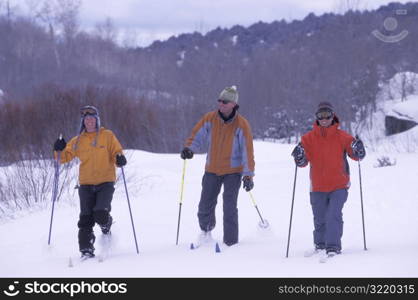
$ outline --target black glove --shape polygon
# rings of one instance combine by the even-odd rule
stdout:
[[[54,151],[63,151],[65,148],[67,144],[64,138],[58,138],[55,142],[53,146]]]
[[[116,166],[118,167],[122,167],[126,165],[127,163],[126,157],[122,154],[117,154],[116,157]]]
[[[307,162],[307,160],[305,156],[305,152],[303,147],[301,143],[299,143],[294,149],[291,154],[294,158],[295,162],[297,166],[302,166],[306,164]]]
[[[181,151],[181,158],[184,159],[190,159],[192,158],[194,154],[190,148],[186,147]]]
[[[244,176],[243,179],[243,188],[248,192],[252,190],[254,186],[254,183],[252,177],[248,176]]]
[[[354,156],[360,160],[361,160],[365,157],[366,153],[363,142],[362,143],[361,139],[356,136],[356,137],[352,143],[351,146],[353,153]]]

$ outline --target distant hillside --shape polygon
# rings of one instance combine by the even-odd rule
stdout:
[[[100,105],[100,96],[108,99],[100,109],[105,110],[112,97],[118,98],[122,92],[124,99],[146,103],[148,112],[153,112],[152,122],[142,123],[140,118],[128,122],[140,126],[146,131],[146,139],[128,135],[121,140],[130,147],[162,152],[177,151],[193,125],[203,113],[215,108],[219,92],[227,85],[237,85],[240,95],[240,112],[250,120],[256,138],[299,138],[313,123],[313,111],[318,102],[326,100],[333,102],[345,129],[349,130],[353,121],[364,120],[377,109],[376,101],[381,85],[399,72],[418,72],[418,30],[418,3],[392,3],[372,11],[349,11],[343,15],[329,13],[319,16],[311,14],[301,21],[277,21],[270,23],[259,22],[248,27],[236,26],[229,29],[218,28],[203,35],[199,33],[183,34],[163,42],[154,42],[150,47],[133,49],[120,47],[109,36],[67,30],[63,36],[58,35],[47,26],[21,17],[0,15],[0,87],[10,101],[18,99],[47,99],[52,102],[64,98],[58,91],[78,97],[74,103],[97,101]],[[393,37],[407,30],[407,36],[394,43],[384,42],[373,34],[375,30],[388,37]],[[125,125],[111,121],[112,127],[126,133]],[[92,96],[92,88],[100,91]],[[119,94],[115,97],[115,88]]]
[[[199,34],[185,34],[172,38],[165,42],[156,42],[148,48],[136,50],[140,57],[151,57],[153,64],[149,66],[158,84],[153,87],[175,95],[183,95],[191,97],[206,107],[212,104],[219,90],[229,84],[237,84],[241,93],[241,109],[258,128],[257,135],[262,137],[268,129],[266,121],[276,128],[276,138],[297,134],[298,128],[309,126],[312,120],[312,109],[319,101],[328,100],[334,102],[344,120],[352,120],[360,106],[367,104],[373,104],[379,91],[378,82],[387,80],[400,71],[418,71],[417,47],[418,33],[415,29],[418,19],[418,3],[401,4],[393,3],[374,11],[357,12],[349,11],[345,15],[325,14],[321,16],[309,15],[303,20],[289,23],[278,21],[269,24],[260,22],[249,27],[235,26],[230,29],[216,29],[203,36]],[[396,18],[398,25],[396,33],[408,28],[409,35],[397,43],[385,43],[375,37],[371,31],[378,30],[386,34],[394,34],[385,29],[384,22],[388,17]],[[400,10],[406,13],[402,15],[395,14]]]

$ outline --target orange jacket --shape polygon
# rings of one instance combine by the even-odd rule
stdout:
[[[194,127],[191,135],[186,141],[185,146],[190,148],[194,152],[208,152],[207,156],[205,170],[208,172],[217,174],[218,176],[227,174],[240,173],[244,176],[254,176],[254,166],[255,168],[253,145],[253,139],[250,126],[247,120],[236,112],[236,115],[230,120],[226,122],[220,117],[218,111],[213,111],[206,114]]]
[[[326,128],[319,125],[315,121],[313,129],[302,137],[302,144],[305,150],[306,157],[310,165],[311,192],[330,192],[338,189],[349,188],[350,184],[349,167],[346,156],[348,155],[354,160],[359,160],[353,156],[351,145],[354,138],[345,131],[338,129],[339,123],[335,116],[334,124]]]
[[[80,161],[79,174],[79,183],[82,185],[95,185],[107,182],[116,182],[116,170],[115,166],[116,158],[116,154],[122,153],[122,148],[119,142],[113,133],[113,132],[102,127],[99,131],[96,144],[98,146],[93,146],[97,133],[95,132],[90,133],[84,132],[80,134],[77,147],[74,146],[77,142],[77,136],[71,139],[61,154],[61,163],[65,163],[70,161],[76,157],[78,157]]]

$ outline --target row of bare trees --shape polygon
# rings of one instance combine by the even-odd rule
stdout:
[[[344,15],[328,14],[318,17],[311,13],[303,21],[264,23],[260,22],[249,27],[235,26],[230,29],[215,29],[204,36],[199,33],[181,35],[166,42],[157,42],[146,48],[124,48],[116,43],[116,30],[110,18],[98,25],[95,32],[89,33],[80,30],[78,20],[80,0],[33,1],[30,17],[23,17],[13,13],[8,1],[0,0],[4,4],[0,8],[0,58],[0,88],[4,89],[11,104],[19,99],[34,110],[55,89],[64,95],[77,92],[73,99],[82,99],[87,90],[99,90],[110,98],[123,96],[125,107],[132,111],[131,106],[146,105],[140,110],[148,112],[147,122],[154,125],[142,130],[140,135],[130,134],[129,145],[160,152],[176,151],[179,143],[202,114],[215,107],[218,94],[227,85],[237,84],[240,94],[241,112],[249,119],[257,138],[297,138],[309,128],[314,120],[312,114],[317,103],[324,100],[333,102],[346,130],[349,123],[367,117],[376,107],[376,98],[380,84],[400,71],[418,71],[416,56],[418,35],[411,29],[408,37],[398,43],[389,44],[376,39],[371,33],[375,28],[382,29],[383,20],[398,8],[407,8],[408,14],[399,19],[399,26],[413,29],[418,4],[392,4],[377,11],[355,11],[358,1],[341,1]],[[117,113],[112,112],[111,125],[123,128],[123,132],[130,132],[135,125],[147,126],[122,118],[130,126],[116,123]],[[175,132],[171,124],[179,124]],[[19,108],[4,106],[10,110]]]
[[[87,103],[99,107],[103,126],[114,131],[125,149],[139,149],[157,152],[177,152],[193,126],[204,113],[215,108],[219,92],[227,85],[238,85],[240,110],[249,120],[256,138],[283,138],[290,142],[298,138],[310,128],[317,103],[325,100],[333,103],[345,129],[355,131],[349,124],[367,119],[376,108],[376,98],[382,83],[392,78],[394,74],[407,71],[418,73],[418,33],[415,29],[418,10],[418,3],[398,4],[394,3],[375,11],[357,11],[349,7],[358,0],[344,0],[343,15],[328,14],[318,17],[311,13],[304,20],[291,22],[277,21],[270,24],[259,22],[247,28],[236,26],[229,29],[215,29],[204,35],[197,33],[180,35],[165,42],[156,42],[146,48],[125,47],[117,43],[117,29],[109,18],[88,33],[80,29],[79,18],[81,0],[26,1],[29,13],[23,14],[9,0],[0,0],[0,89],[6,93],[0,100],[0,160],[2,176],[0,176],[0,215],[9,206],[22,207],[31,203],[43,203],[50,193],[52,168],[52,144],[61,132],[67,140],[77,134],[80,123],[79,108]],[[404,17],[397,17],[400,27],[409,29],[409,35],[399,43],[388,44],[377,39],[370,33],[375,29],[382,30],[382,24],[398,8],[408,12]],[[410,84],[401,78],[399,87],[406,91]],[[14,169],[7,168],[14,163]]]
[[[1,104],[0,115],[1,122],[0,129],[0,135],[2,139],[0,146],[0,161],[5,163],[34,158],[51,158],[51,151],[53,143],[60,133],[67,139],[77,135],[80,124],[79,108],[85,105],[94,105],[99,108],[102,124],[107,128],[113,130],[123,144],[125,148],[167,152],[175,150],[173,144],[179,146],[179,141],[175,142],[174,139],[178,130],[176,126],[178,117],[172,109],[164,108],[161,104],[155,103],[138,98],[132,98],[120,89],[108,89],[93,87],[66,89],[53,85],[45,85],[37,90],[30,99],[18,101],[7,99]],[[163,138],[163,136],[174,138]]]
[[[0,104],[0,135],[1,139],[0,148],[0,219],[18,210],[22,210],[31,207],[45,207],[51,199],[54,171],[54,165],[52,145],[61,133],[67,141],[78,134],[81,118],[79,108],[87,104],[94,105],[99,108],[102,125],[114,132],[125,149],[142,149],[152,151],[174,152],[180,149],[182,142],[178,137],[179,133],[178,127],[182,115],[176,115],[173,110],[162,107],[157,103],[151,103],[139,98],[132,98],[122,91],[117,89],[108,89],[93,87],[66,89],[53,85],[45,85],[34,92],[31,98],[19,101],[7,99]],[[76,200],[74,187],[77,183],[78,175],[77,160],[61,166],[58,196],[58,201],[63,197],[72,201]],[[161,138],[163,135],[170,138]]]

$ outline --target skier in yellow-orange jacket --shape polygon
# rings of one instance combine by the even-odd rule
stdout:
[[[79,231],[78,236],[80,253],[86,257],[94,257],[94,246],[95,237],[93,232],[93,228],[96,222],[100,227],[103,234],[110,235],[110,228],[112,224],[112,218],[110,214],[116,176],[116,170],[115,165],[122,168],[126,163],[126,159],[122,151],[122,147],[113,132],[100,126],[100,119],[98,109],[92,106],[86,106],[81,109],[81,121],[79,135],[71,139],[68,144],[61,138],[54,143],[54,150],[60,153],[61,163],[65,163],[70,161],[76,157],[80,160],[79,175],[79,180],[80,214],[78,223]]]

